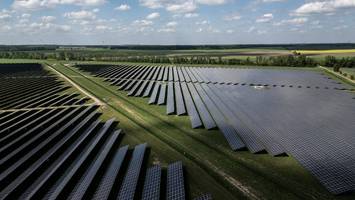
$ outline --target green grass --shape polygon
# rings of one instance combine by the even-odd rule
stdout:
[[[343,72],[348,74],[348,76],[349,78],[349,75],[353,75],[355,78],[355,68],[341,68],[340,70]]]

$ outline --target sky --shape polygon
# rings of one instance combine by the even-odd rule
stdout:
[[[153,44],[164,45],[213,44],[253,44],[318,43],[355,42],[355,0],[124,0],[0,0],[0,44],[40,44],[97,45]]]

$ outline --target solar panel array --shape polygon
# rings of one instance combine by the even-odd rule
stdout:
[[[233,150],[247,148],[252,154],[265,151],[274,156],[288,154],[293,156],[321,182],[331,193],[338,194],[349,191],[354,191],[355,187],[355,122],[355,96],[351,89],[320,72],[307,70],[302,71],[298,70],[248,69],[159,66],[127,65],[111,66],[96,66],[94,72],[88,65],[78,65],[79,69],[88,71],[127,92],[131,96],[149,97],[148,103],[162,105],[167,104],[167,114],[190,115],[192,128],[203,127],[207,129],[213,129],[218,127]]]
[[[99,118],[100,114],[97,110],[98,106],[94,104],[85,104],[65,103],[48,104],[53,100],[40,95],[45,101],[37,102],[36,106],[20,106],[16,103],[23,99],[30,99],[41,93],[40,86],[49,82],[48,87],[56,87],[61,88],[63,84],[39,65],[20,66],[14,65],[0,66],[0,82],[12,87],[14,92],[20,89],[33,91],[29,93],[24,93],[15,97],[10,95],[0,97],[5,102],[13,102],[7,106],[0,107],[0,199],[113,199],[136,199],[140,197],[148,197],[144,199],[159,199],[165,190],[164,179],[161,175],[161,166],[154,166],[145,173],[148,153],[146,144],[141,144],[132,149],[127,146],[120,147],[120,142],[123,135],[120,130],[115,130],[118,123],[114,118],[103,123]],[[37,86],[31,85],[31,81],[38,82]],[[1,87],[1,94],[5,94],[5,88]],[[173,191],[181,188],[170,187]],[[182,178],[182,185],[186,184]],[[22,84],[21,80],[28,84]],[[54,95],[61,96],[56,92]]]
[[[35,64],[24,65],[12,64],[0,64],[0,109],[4,110],[11,109],[19,109],[45,107],[76,105],[81,105],[87,102],[88,98],[84,97],[78,98],[80,94],[66,93],[64,92],[70,88],[65,86],[63,82],[58,80],[55,76],[48,71],[44,70],[41,65]]]

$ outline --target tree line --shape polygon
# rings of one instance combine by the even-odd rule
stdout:
[[[177,56],[155,55],[139,55],[135,56],[127,54],[122,55],[108,51],[99,52],[81,51],[0,51],[0,58],[11,59],[32,59],[51,60],[84,61],[98,61],[121,62],[158,63],[171,64],[203,64],[226,65],[245,65],[268,66],[306,67],[314,67],[318,65],[329,67],[334,67],[335,71],[337,71],[341,68],[351,68],[355,67],[355,57],[339,58],[332,56],[328,56],[324,59],[320,61],[304,55],[297,55],[267,56],[263,56],[240,58],[224,58],[221,56],[198,55],[194,56]]]

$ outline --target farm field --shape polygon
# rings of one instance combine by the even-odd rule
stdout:
[[[118,49],[102,48],[93,46],[95,47],[81,47],[75,48],[65,47],[61,48],[61,47],[50,50],[44,50],[30,51],[33,53],[41,53],[45,55],[51,55],[60,52],[66,53],[81,54],[89,56],[99,55],[108,56],[126,57],[135,56],[158,56],[179,57],[183,56],[187,57],[196,56],[221,56],[226,58],[235,57],[241,57],[239,58],[248,57],[264,56],[266,57],[270,56],[293,55],[295,52],[313,57],[314,56],[324,56],[328,55],[341,56],[355,56],[355,49],[332,49],[331,47],[323,49],[298,49],[295,47],[291,48],[281,47],[264,47],[266,48],[259,47],[255,48],[251,47],[245,48],[217,49],[212,47],[209,49],[174,50],[170,49],[164,50],[160,50],[158,46],[156,49],[143,50],[141,49]],[[17,51],[12,51],[15,53],[26,53],[26,51],[19,50]]]
[[[142,64],[121,64],[121,66],[107,65],[96,65],[99,63],[83,63],[77,66],[72,63],[52,61],[39,61],[48,65],[51,76],[56,77],[58,72],[101,101],[103,105],[95,109],[101,113],[99,119],[114,124],[110,127],[123,130],[118,135],[106,134],[119,138],[117,143],[123,148],[127,145],[131,146],[130,153],[136,145],[147,143],[149,150],[142,167],[159,165],[165,169],[175,168],[171,164],[177,161],[183,161],[175,164],[184,166],[186,195],[188,200],[209,192],[214,199],[274,199],[278,198],[289,199],[354,199],[354,194],[342,194],[336,196],[330,192],[315,178],[296,153],[286,149],[276,152],[272,142],[267,147],[264,139],[258,137],[259,143],[246,143],[248,135],[265,126],[259,123],[269,117],[260,115],[257,122],[245,122],[244,126],[248,131],[242,136],[239,127],[231,126],[223,117],[226,113],[211,112],[213,109],[224,110],[215,104],[216,98],[221,98],[224,105],[235,105],[235,102],[223,100],[236,98],[249,109],[243,111],[253,120],[253,116],[260,114],[259,101],[246,102],[240,95],[255,99],[279,102],[273,96],[289,96],[288,101],[303,105],[308,104],[294,97],[308,95],[307,101],[321,100],[323,104],[314,103],[304,108],[317,110],[317,106],[323,106],[334,101],[322,97],[336,94],[333,99],[343,98],[345,108],[353,105],[351,87],[327,76],[317,69],[297,69],[277,68],[261,69],[250,67],[237,69],[227,68],[217,68],[212,73],[205,68],[195,67],[185,68],[151,64],[149,68]],[[65,79],[59,78],[69,88],[63,93],[76,92],[81,98],[86,96],[71,86]],[[159,171],[159,167],[152,167],[146,173],[146,178],[155,171]],[[181,88],[185,88],[191,95],[191,100],[186,99],[184,92]],[[180,94],[176,92],[180,85],[183,105],[178,103]],[[151,85],[151,92],[141,89],[143,85]],[[232,113],[226,112],[231,120],[237,120]],[[137,184],[138,188],[143,186],[141,175]],[[346,109],[349,114],[348,120],[353,116],[350,109]],[[275,120],[280,122],[284,121],[275,114]],[[89,98],[86,104],[92,105],[94,101]],[[205,107],[195,104],[201,100]],[[309,123],[306,127],[312,130],[313,124]],[[118,127],[111,119],[119,122]],[[153,88],[158,88],[155,96]],[[144,93],[150,94],[143,99]],[[290,105],[285,104],[284,111]],[[271,125],[267,133],[274,128]],[[242,93],[235,93],[235,88]],[[189,107],[196,112],[189,112]],[[343,127],[346,134],[347,125]],[[198,101],[197,96],[203,97]],[[335,193],[343,191],[334,190]],[[130,166],[124,166],[128,170]],[[315,96],[310,95],[315,92]]]

